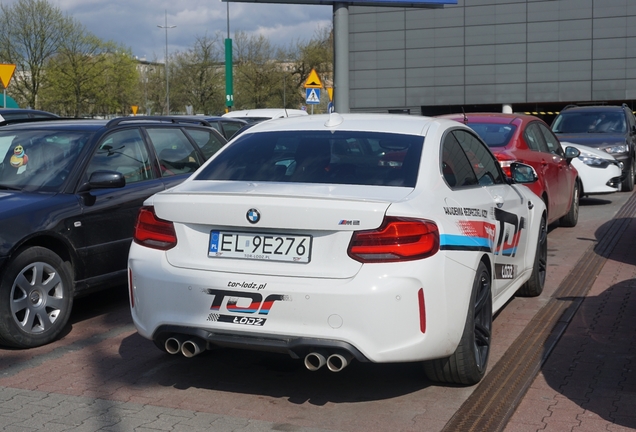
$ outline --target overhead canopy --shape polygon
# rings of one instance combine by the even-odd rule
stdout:
[[[4,97],[1,93],[0,96],[0,107],[5,108],[19,108],[18,104],[17,103],[14,99],[7,95],[6,97],[7,105],[8,106],[4,107]]]
[[[446,5],[457,5],[459,0],[343,0],[258,0],[221,0],[225,2],[239,2],[262,3],[298,4],[327,5],[333,5],[337,3],[342,4],[360,6],[405,7],[436,8],[440,8]]]

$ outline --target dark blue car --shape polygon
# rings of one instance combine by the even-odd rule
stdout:
[[[59,336],[68,321],[74,297],[125,283],[127,279],[127,256],[138,211],[144,200],[155,193],[180,183],[228,141],[210,126],[166,118],[128,117],[109,121],[83,120],[56,120],[7,125],[0,128],[0,344],[25,348],[46,344]]]

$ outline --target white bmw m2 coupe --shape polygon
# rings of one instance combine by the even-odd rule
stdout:
[[[528,165],[513,163],[511,180],[506,178],[491,151],[470,128],[450,120],[398,115],[334,113],[273,120],[259,124],[239,135],[183,183],[149,198],[140,212],[128,260],[131,310],[138,333],[169,353],[192,356],[216,346],[284,352],[300,360],[311,371],[325,366],[332,371],[340,371],[355,359],[362,362],[423,362],[425,375],[432,381],[472,385],[484,377],[491,345],[492,315],[514,295],[535,296],[541,294],[546,275],[547,237],[545,205],[524,184],[536,181],[536,172]]]

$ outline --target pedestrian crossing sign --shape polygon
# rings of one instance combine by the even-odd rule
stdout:
[[[306,103],[309,104],[319,104],[320,102],[320,89],[314,88],[307,88],[306,91]]]

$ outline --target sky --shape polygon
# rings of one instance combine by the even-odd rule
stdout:
[[[168,26],[177,26],[168,30],[168,52],[185,51],[193,46],[197,37],[209,36],[213,37],[218,31],[227,38],[227,17],[228,3],[217,0],[48,0],[50,4],[81,23],[92,33],[104,41],[113,41],[130,48],[136,57],[150,61],[164,61],[166,45],[166,30],[156,26],[164,26],[167,12]],[[230,34],[232,38],[237,30],[252,35],[263,34],[274,46],[287,47],[291,42],[311,40],[317,29],[330,26],[332,18],[332,7],[325,5],[294,5],[239,3],[229,3]],[[14,4],[17,0],[0,0],[6,6]]]

